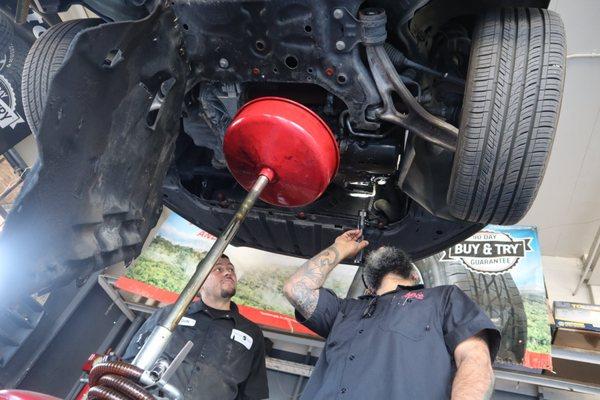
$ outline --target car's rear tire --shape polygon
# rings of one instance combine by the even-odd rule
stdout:
[[[558,119],[563,87],[566,49],[564,27],[557,13],[543,9],[514,8],[488,12],[479,22],[474,31],[463,107],[461,115],[458,144],[447,198],[451,213],[459,219],[478,223],[513,224],[519,221],[529,209],[538,191],[551,149]]]
[[[11,18],[0,11],[0,99],[3,103],[0,118],[0,154],[6,151],[30,134],[30,130],[25,121],[21,93],[21,76],[25,59],[30,46],[30,44],[20,36],[14,33],[13,24]]]
[[[56,73],[62,65],[71,44],[77,34],[83,30],[101,24],[101,19],[82,19],[64,22],[54,25],[43,34],[32,46],[25,61],[22,77],[22,94],[25,117],[33,133],[37,135],[40,125],[50,85]]]
[[[0,11],[0,57],[3,52],[7,49],[12,40],[13,36],[13,27],[10,21],[7,16]]]
[[[475,273],[469,270],[460,263],[455,261],[449,262],[439,260],[440,256],[436,255],[420,261],[416,264],[422,276],[424,285],[428,288],[443,285],[455,285],[465,292],[469,297],[481,307],[494,323],[501,333],[502,339],[498,353],[497,361],[503,362],[522,363],[525,354],[527,339],[527,318],[523,302],[518,289],[511,275],[507,273],[503,274],[491,275],[480,273]]]

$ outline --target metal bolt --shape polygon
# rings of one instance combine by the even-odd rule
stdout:
[[[333,13],[333,17],[336,19],[340,19],[343,18],[344,14],[343,10],[338,8],[339,9],[335,9]]]
[[[368,8],[363,11],[364,15],[367,15],[372,16],[380,14],[384,12],[382,9],[376,8]]]
[[[219,65],[220,67],[225,69],[229,67],[229,61],[225,58],[221,58],[219,61]]]
[[[346,47],[346,46],[345,42],[340,40],[341,41],[337,41],[335,44],[337,50],[340,51],[344,50]]]

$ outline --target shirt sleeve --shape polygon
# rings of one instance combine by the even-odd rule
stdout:
[[[164,311],[164,308],[161,308],[154,311],[147,319],[138,330],[131,340],[122,358],[127,362],[131,362],[135,357],[151,333],[153,329],[157,324]]]
[[[238,399],[245,400],[254,400],[267,399],[269,395],[265,357],[265,342],[262,332],[258,329],[258,333],[254,340],[257,345],[254,356],[250,373],[248,377],[241,386]]]
[[[463,341],[481,332],[487,340],[492,362],[493,362],[497,354],[499,348],[501,336],[498,330],[489,318],[478,305],[465,294],[462,290],[455,286],[450,286],[443,307],[444,312],[443,317],[443,330],[445,342],[449,352],[453,355],[456,348]]]
[[[324,288],[320,288],[317,306],[310,318],[306,319],[296,310],[295,313],[296,320],[322,337],[326,338],[331,330],[337,314],[339,312],[341,300],[337,296],[332,290]]]

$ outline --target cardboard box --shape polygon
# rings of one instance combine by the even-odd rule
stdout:
[[[565,328],[578,329],[582,330],[600,332],[600,305],[585,304],[579,303],[564,302],[554,301],[554,314],[555,324],[557,328]]]
[[[598,352],[600,353],[600,332],[582,330],[578,329],[558,328],[554,336],[553,345],[558,346]]]

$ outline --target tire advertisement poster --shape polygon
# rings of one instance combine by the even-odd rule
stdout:
[[[551,347],[551,335],[539,243],[536,229],[532,227],[510,226],[487,226],[481,231],[464,241],[444,251],[415,263],[421,273],[425,286],[453,284],[459,287],[477,303],[481,306],[503,335],[496,363],[503,366],[514,365],[534,369],[543,369],[552,370]]]
[[[534,228],[489,226],[465,241],[431,257],[415,262],[426,286],[456,284],[481,306],[502,333],[501,347],[496,362],[503,366],[512,365],[534,369],[551,369],[550,344],[551,340],[538,239]],[[238,279],[237,291],[234,300],[244,315],[266,328],[297,334],[316,336],[294,320],[292,307],[282,294],[283,284],[305,260],[298,258],[285,256],[248,248],[230,246],[226,252],[235,266]],[[159,229],[157,235],[129,269],[121,284],[121,288],[130,291],[141,290],[137,282],[171,293],[171,297],[161,297],[166,302],[174,301],[176,292],[180,292],[202,258],[215,240],[213,236],[193,225],[173,212]],[[333,270],[324,285],[344,298],[357,270],[356,266],[342,264]],[[158,297],[145,290],[145,296],[154,298]]]

